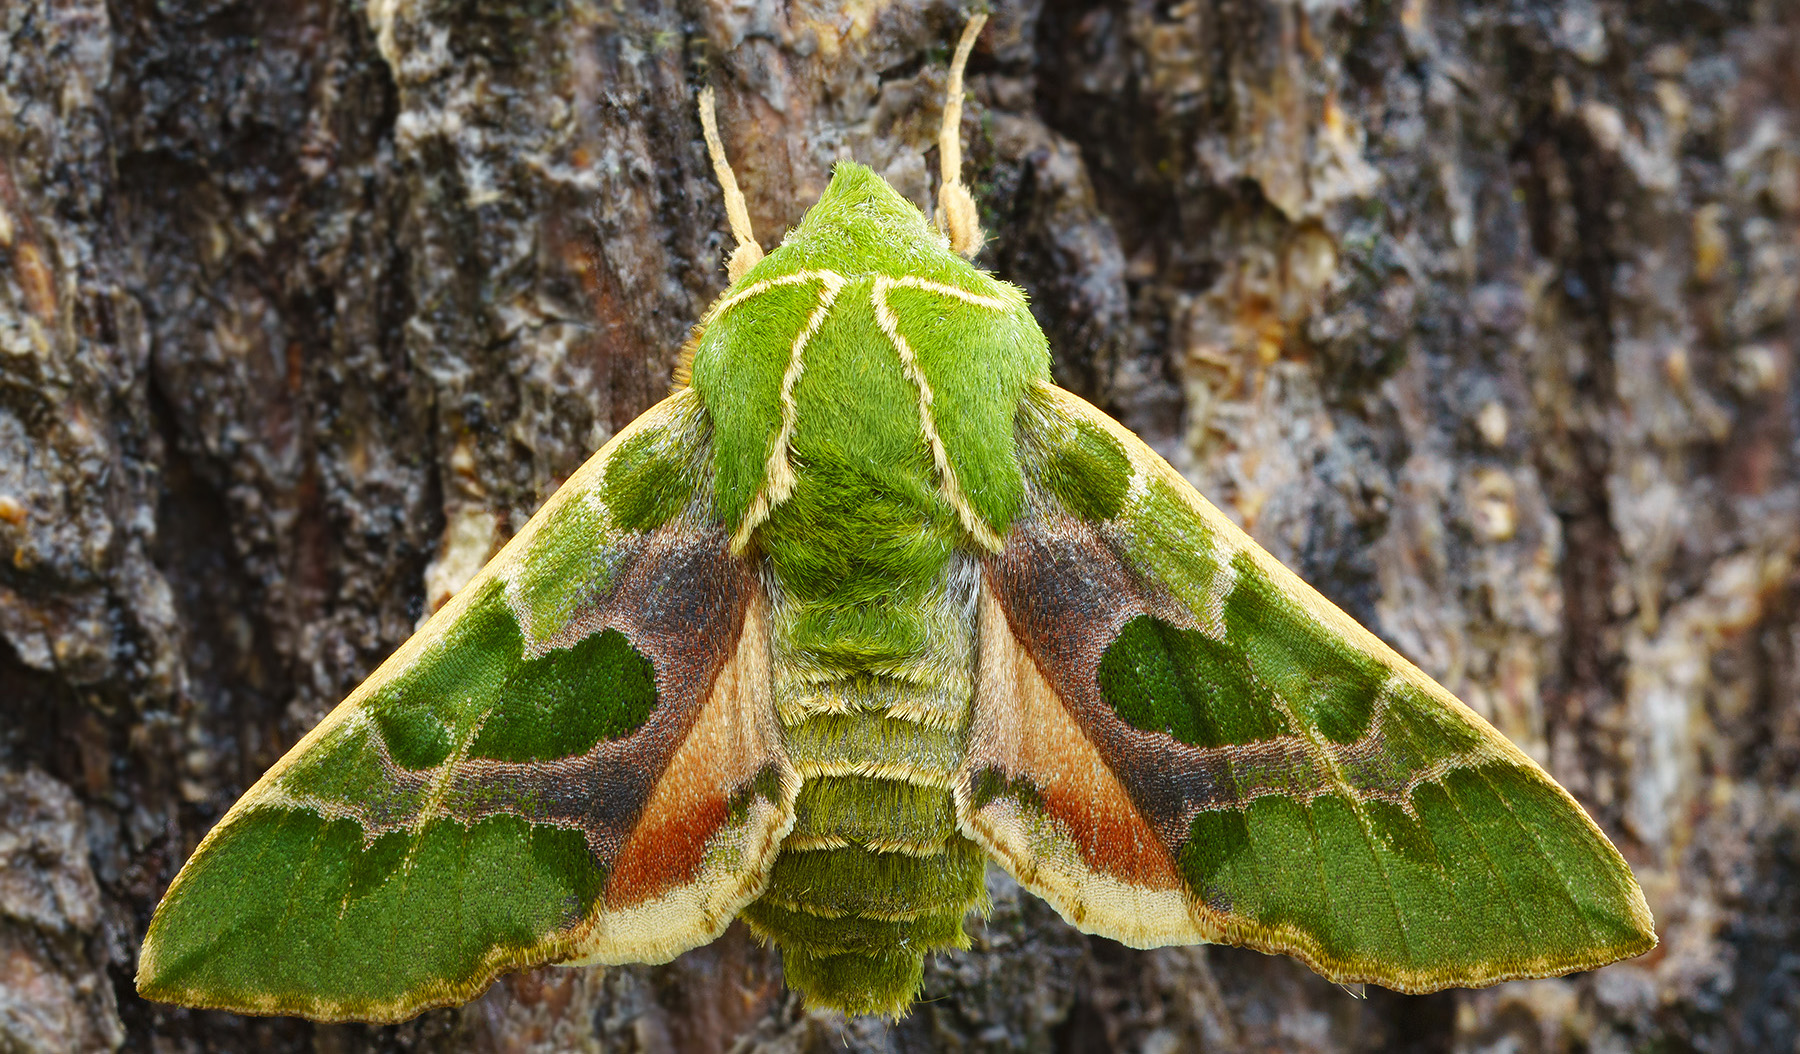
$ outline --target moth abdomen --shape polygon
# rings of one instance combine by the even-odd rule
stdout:
[[[984,852],[959,832],[950,787],[966,733],[963,722],[943,728],[946,705],[942,690],[868,677],[815,686],[781,709],[795,719],[788,729],[789,750],[803,781],[795,806],[795,821],[762,894],[742,915],[758,934],[780,946],[788,983],[813,1003],[850,1012],[900,1014],[910,1005],[920,986],[925,955],[969,944],[961,922],[971,909],[986,910]]]
[[[788,983],[813,1005],[829,1005],[850,1013],[901,1014],[914,1002],[928,953],[969,946],[962,919],[972,910],[986,910],[986,853],[958,832],[949,790],[902,781],[827,775],[801,785],[801,800],[825,799],[826,809],[796,808],[796,825],[769,875],[769,887],[742,914],[753,930],[779,947]]]
[[[933,952],[970,946],[962,921],[971,909],[987,910],[984,881],[985,853],[974,843],[952,831],[931,853],[879,852],[856,843],[842,848],[785,852],[778,859],[767,891],[742,914],[756,932],[780,946],[787,982],[813,1005],[834,1007],[848,1013],[903,1014],[917,996],[922,980],[924,958]]]

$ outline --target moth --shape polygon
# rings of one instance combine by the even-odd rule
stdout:
[[[1294,956],[1327,978],[1421,992],[1588,969],[1648,950],[1657,942],[1644,896],[1618,852],[1564,788],[1481,718],[1269,555],[1128,430],[1051,381],[1046,341],[1018,289],[970,265],[982,235],[960,172],[961,74],[983,19],[973,19],[953,56],[941,143],[942,179],[936,225],[869,169],[848,162],[776,251],[761,253],[706,101],[701,116],[736,240],[728,288],[705,313],[673,393],[606,443],[476,577],[236,803],[176,876],[147,930],[136,983],[147,998],[244,1012],[389,1022],[476,996],[501,972],[543,964],[661,962],[714,939],[737,917],[780,949],[786,981],[816,1008],[899,1015],[916,999],[926,955],[968,946],[964,916],[987,908],[983,869],[991,859],[1081,929],[1139,947],[1214,941]]]

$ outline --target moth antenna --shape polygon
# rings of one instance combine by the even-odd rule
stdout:
[[[954,251],[966,258],[973,258],[984,242],[977,209],[970,193],[961,180],[962,157],[960,135],[963,94],[963,74],[968,59],[987,18],[987,14],[975,14],[968,22],[959,41],[951,63],[939,141],[941,168],[941,179],[936,216],[937,225],[949,238]]]
[[[724,146],[718,130],[715,113],[715,98],[712,87],[702,88],[698,98],[699,114],[708,151],[715,174],[721,188],[733,236],[737,244],[728,261],[727,267],[729,280],[734,283],[764,258],[764,252],[754,235],[746,203],[725,153]]]

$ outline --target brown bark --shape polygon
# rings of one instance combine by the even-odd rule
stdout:
[[[0,12],[0,787],[0,1050],[1319,1050],[1790,1050],[1800,1007],[1800,228],[1800,11],[1784,0],[1119,0],[1096,7],[1002,2],[972,64],[968,172],[992,240],[980,262],[1030,290],[1063,379],[1137,428],[1275,552],[1547,762],[1618,842],[1646,886],[1664,943],[1654,954],[1586,976],[1426,997],[1350,996],[1287,960],[1216,947],[1138,952],[1079,934],[1000,874],[974,951],[937,960],[921,1007],[899,1023],[806,1016],[781,986],[778,960],[740,931],[664,967],[538,971],[505,979],[472,1005],[382,1029],[192,1012],[139,1001],[129,983],[147,915],[185,855],[240,791],[367,672],[606,437],[658,398],[688,326],[721,287],[725,224],[691,104],[700,83],[718,87],[727,138],[765,243],[801,216],[840,156],[867,162],[920,204],[928,202],[945,57],[963,16],[937,0],[845,4],[172,0],[6,0]]]

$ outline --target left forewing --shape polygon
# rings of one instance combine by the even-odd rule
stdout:
[[[400,1020],[428,1006],[467,1001],[503,970],[556,961],[660,961],[714,937],[762,887],[779,840],[791,824],[797,778],[783,751],[770,697],[765,600],[748,566],[728,552],[726,531],[712,511],[708,418],[690,389],[654,407],[591,459],[472,582],[254,786],[211,831],[175,879],[152,921],[140,961],[139,991],[153,999],[254,1013],[291,1013],[322,1019]]]
[[[956,793],[963,826],[1021,880],[1082,928],[1140,946],[1213,940],[1295,955],[1329,978],[1420,991],[1571,972],[1643,952],[1656,943],[1644,897],[1618,853],[1575,801],[1534,762],[1440,686],[1276,562],[1130,433],[1075,396],[1046,386],[1029,395],[1018,422],[1030,507],[986,566],[980,611],[980,674],[969,750]]]

